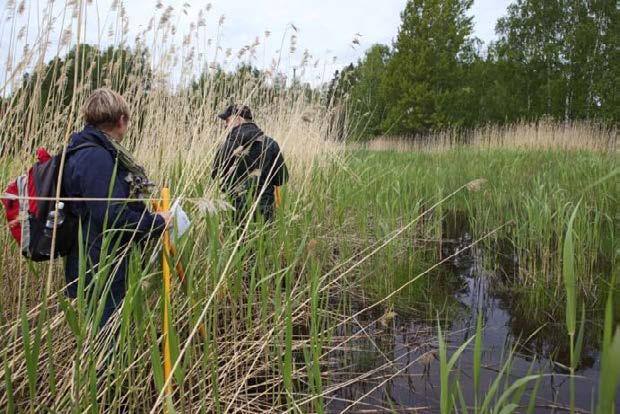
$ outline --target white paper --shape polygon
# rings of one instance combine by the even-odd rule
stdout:
[[[180,206],[180,199],[176,199],[172,206],[170,210],[173,218],[172,221],[172,225],[171,234],[173,243],[179,239],[182,235],[186,233],[191,225],[189,218],[185,212]],[[158,259],[163,245],[162,243],[158,243],[153,250],[152,254],[150,258],[150,263],[154,263]]]
[[[172,232],[173,240],[177,240],[183,236],[188,230],[191,225],[191,221],[186,213],[182,208],[180,204],[180,199],[176,199],[171,209],[171,213],[173,217],[173,221]]]

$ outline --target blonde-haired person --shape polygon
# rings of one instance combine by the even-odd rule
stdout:
[[[67,203],[68,213],[81,218],[83,239],[79,240],[65,262],[66,294],[71,297],[77,297],[80,262],[78,243],[84,243],[87,263],[84,284],[87,288],[87,297],[100,297],[106,291],[105,304],[98,326],[103,327],[124,299],[126,289],[127,259],[126,249],[129,243],[140,241],[146,238],[159,236],[171,219],[169,213],[151,214],[143,201],[104,201],[100,199],[139,199],[145,196],[150,183],[144,170],[120,143],[127,132],[130,115],[129,107],[123,97],[108,88],[102,88],[94,91],[87,99],[82,109],[85,126],[83,130],[72,135],[63,175],[62,190],[64,196],[70,198],[84,198],[84,201],[74,201]],[[110,276],[98,283],[91,283],[103,255],[114,253],[101,251],[104,232],[112,238],[109,246],[119,245],[114,250],[118,256],[113,258],[107,272],[99,273]],[[105,290],[95,291],[95,286]]]

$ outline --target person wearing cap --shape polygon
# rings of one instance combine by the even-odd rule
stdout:
[[[223,143],[219,146],[214,159],[212,171],[212,178],[218,180],[223,191],[231,197],[235,210],[235,219],[238,223],[246,217],[254,202],[258,201],[256,210],[267,221],[273,220],[276,187],[282,186],[288,179],[288,171],[279,146],[275,140],[267,136],[263,132],[253,121],[252,113],[249,107],[244,105],[229,105],[218,117],[226,123],[226,127],[229,132]]]

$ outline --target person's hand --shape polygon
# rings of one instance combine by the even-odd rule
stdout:
[[[165,224],[165,228],[168,229],[172,226],[173,222],[173,216],[171,212],[169,211],[165,211],[167,212],[157,212],[156,214],[158,215],[164,220]]]

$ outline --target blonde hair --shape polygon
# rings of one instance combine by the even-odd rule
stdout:
[[[130,114],[128,104],[122,96],[108,88],[99,88],[94,91],[86,100],[82,108],[82,114],[85,122],[91,125],[98,126],[117,123],[123,115],[128,120]]]

